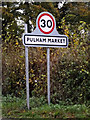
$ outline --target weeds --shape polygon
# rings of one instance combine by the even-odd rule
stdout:
[[[11,117],[16,118],[89,118],[90,116],[90,108],[83,104],[83,105],[78,104],[74,105],[65,105],[63,104],[64,102],[63,103],[62,101],[62,105],[60,100],[60,104],[50,104],[50,107],[47,103],[47,99],[46,101],[45,97],[37,98],[39,97],[34,97],[30,98],[30,104],[31,110],[27,110],[26,101],[26,99],[18,98],[19,97],[14,97],[10,95],[5,96],[7,97],[2,97],[2,113],[4,118],[13,118]]]

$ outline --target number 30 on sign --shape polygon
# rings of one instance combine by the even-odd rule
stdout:
[[[49,14],[48,13],[44,13],[40,15],[38,19],[38,27],[41,32],[45,34],[49,34],[54,30],[55,24],[54,18]]]

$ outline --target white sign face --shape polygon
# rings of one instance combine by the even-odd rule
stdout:
[[[52,16],[48,13],[44,13],[40,15],[38,19],[38,27],[41,32],[45,34],[49,34],[53,31],[55,26],[55,22]]]
[[[63,47],[61,46],[66,47],[67,45],[67,37],[65,36],[48,36],[40,35],[42,36],[38,35],[31,35],[25,34],[24,37],[24,45],[27,46],[35,46],[35,45],[39,47]]]
[[[68,45],[68,37],[65,35],[61,35],[57,32],[56,27],[56,22],[54,17],[51,13],[47,12],[43,12],[39,14],[36,21],[36,29],[31,33],[24,33],[22,38],[23,40],[23,42],[24,46],[35,47],[67,47]]]

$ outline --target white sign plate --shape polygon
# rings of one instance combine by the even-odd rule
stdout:
[[[31,33],[24,33],[22,38],[23,40],[23,42],[24,46],[35,47],[67,47],[68,45],[68,37],[65,35],[60,35],[56,29],[56,22],[54,17],[51,13],[47,12],[43,12],[39,14],[36,21],[36,29]]]
[[[24,37],[24,43],[22,43],[26,46],[34,47],[38,46],[36,47],[67,47],[67,37],[65,36],[50,36],[46,35],[48,36],[42,35],[33,35],[25,34]]]

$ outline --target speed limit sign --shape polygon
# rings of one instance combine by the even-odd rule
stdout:
[[[41,32],[45,34],[49,34],[53,31],[55,26],[55,22],[54,17],[50,14],[45,12],[45,13],[40,14],[39,18],[38,19],[38,27]]]
[[[31,33],[24,33],[23,36],[22,40],[23,38],[23,43],[25,46],[36,47],[63,47],[63,48],[68,46],[68,37],[65,35],[63,35],[59,34],[57,30],[56,29],[56,22],[54,17],[51,13],[47,12],[42,12],[37,16],[36,23],[36,29]]]

